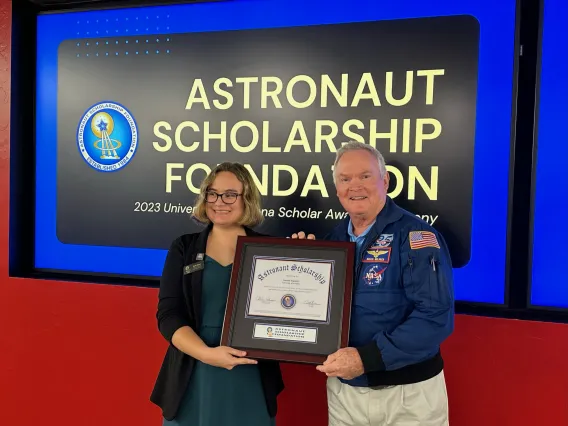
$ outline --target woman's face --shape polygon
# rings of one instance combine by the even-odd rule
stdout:
[[[210,186],[206,194],[206,206],[207,216],[214,225],[223,226],[235,226],[244,213],[244,204],[242,195],[243,191],[243,185],[232,172],[220,172]]]

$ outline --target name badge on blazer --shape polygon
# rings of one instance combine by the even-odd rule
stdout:
[[[204,267],[204,263],[203,261],[199,261],[194,263],[184,266],[183,270],[183,274],[186,275],[203,269]]]

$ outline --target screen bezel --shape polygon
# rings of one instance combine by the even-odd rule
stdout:
[[[519,51],[521,27],[521,16],[520,10],[521,0],[516,0],[516,9],[512,79],[513,85],[512,91],[511,116],[510,152],[508,180],[507,223],[505,251],[505,263],[504,275],[505,279],[503,303],[458,301],[457,305],[465,309],[490,308],[503,308],[508,306],[510,301],[510,267],[512,223],[511,218],[513,197],[511,189],[513,184],[516,142],[515,123],[517,116],[517,100],[519,88],[518,80],[519,70],[519,58],[517,52]],[[37,278],[91,282],[125,285],[129,284],[156,287],[159,281],[159,277],[144,277],[135,275],[96,273],[35,268],[33,265],[34,253],[28,250],[27,255],[32,257],[25,262],[28,267],[19,270],[25,270],[27,275],[32,275]],[[37,24],[34,19],[40,14],[54,13],[65,11],[79,11],[111,9],[140,6],[172,4],[191,3],[196,3],[196,1],[165,1],[159,2],[134,1],[117,4],[113,2],[82,7],[60,6],[44,9],[36,9],[33,15],[34,31]],[[34,225],[35,203],[34,197],[35,177],[34,175],[31,187],[32,198],[31,203],[31,222],[32,226],[27,229],[26,233],[31,233],[31,243],[28,248],[34,246]],[[33,81],[35,81],[35,55],[32,63]],[[35,112],[28,109],[25,115],[35,117]],[[33,139],[34,163],[35,165],[35,136]],[[35,50],[28,45],[27,49],[35,54]],[[35,100],[35,88],[33,88],[33,96]],[[30,104],[35,108],[35,101]],[[33,39],[35,48],[35,32]],[[222,0],[209,0],[213,1],[224,1]],[[35,134],[35,128],[31,131]]]

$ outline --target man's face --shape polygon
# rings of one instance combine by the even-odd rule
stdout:
[[[352,216],[360,215],[365,216],[376,215],[380,210],[386,201],[389,182],[389,175],[385,172],[385,176],[381,178],[379,166],[375,157],[369,152],[362,150],[349,151],[342,155],[335,169],[337,195],[344,209]]]

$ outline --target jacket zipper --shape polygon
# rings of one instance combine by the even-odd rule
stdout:
[[[357,264],[356,273],[356,277],[359,277],[360,272],[362,265],[362,257],[365,251],[366,252],[373,245],[373,241],[375,241],[378,237],[378,235],[374,235],[373,238],[370,239],[366,245],[362,246],[364,250],[362,250],[357,258],[357,261],[356,266]],[[368,238],[369,234],[367,237]]]

